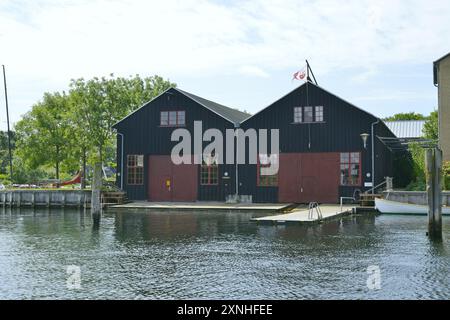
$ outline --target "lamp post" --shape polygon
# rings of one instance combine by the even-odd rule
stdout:
[[[368,137],[371,135],[367,133],[363,133],[361,134],[360,135],[363,141],[364,149],[367,149],[367,143]]]

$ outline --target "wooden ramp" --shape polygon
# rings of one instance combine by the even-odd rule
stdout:
[[[351,214],[356,210],[354,206],[345,205],[341,207],[337,205],[320,205],[319,207],[321,214],[321,218],[316,208],[312,208],[312,215],[310,209],[306,208],[306,209],[303,208],[286,214],[274,215],[264,217],[256,218],[250,220],[260,223],[277,224],[286,224],[290,223],[299,224],[312,224],[319,223],[330,220],[337,219],[343,216]]]

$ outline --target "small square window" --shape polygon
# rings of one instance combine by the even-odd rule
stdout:
[[[294,123],[299,123],[303,122],[302,107],[294,107]]]
[[[162,113],[161,111],[160,121],[160,125],[163,126],[167,126],[169,124],[168,120],[169,114],[168,116],[168,112],[164,111]]]
[[[316,122],[320,122],[324,121],[323,112],[323,106],[316,106],[315,109],[315,120]]]
[[[304,122],[313,122],[313,108],[309,106],[305,107],[304,108]]]
[[[185,111],[178,111],[177,114],[177,125],[181,125],[179,126],[185,125]]]
[[[173,126],[177,125],[177,112],[175,111],[170,111],[169,114],[169,125]]]

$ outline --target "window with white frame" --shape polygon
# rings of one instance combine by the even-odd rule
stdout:
[[[313,122],[313,107],[311,106],[308,106],[304,107],[304,122]]]
[[[315,109],[315,122],[322,122],[324,121],[323,106],[316,106]]]
[[[163,126],[184,126],[185,124],[185,111],[162,111],[160,114],[160,125]]]
[[[302,111],[303,111],[302,109],[304,108],[300,107],[294,107],[294,123],[299,123],[303,122],[303,116]]]

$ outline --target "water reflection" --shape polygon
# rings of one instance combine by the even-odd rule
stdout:
[[[448,274],[450,263],[448,248],[450,229],[449,221],[444,220],[444,239],[442,243],[430,242],[426,236],[426,217],[358,215],[312,227],[259,225],[249,221],[255,214],[246,212],[239,213],[215,212],[111,212],[103,214],[97,229],[89,212],[65,209],[18,209],[2,208],[0,216],[0,298],[217,298],[286,298],[336,298],[355,299],[378,298],[450,298],[450,286]],[[72,264],[79,265],[82,271],[82,290],[75,291],[65,288],[65,267]],[[366,288],[367,268],[371,265],[379,266],[382,274],[382,289],[374,291]]]

